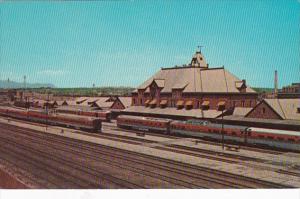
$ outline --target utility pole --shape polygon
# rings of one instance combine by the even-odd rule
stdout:
[[[222,131],[221,129],[222,135],[222,150],[224,150],[224,127],[223,114],[224,110],[222,107]]]
[[[92,94],[94,97],[96,95],[95,84],[96,83],[93,83],[93,87]]]
[[[49,98],[49,88],[47,88],[47,97],[46,110],[46,130],[47,132],[48,124],[48,112]]]
[[[23,76],[24,82],[24,92],[26,89],[26,75]]]
[[[277,98],[278,94],[278,77],[277,70],[275,70],[274,81],[274,98]]]

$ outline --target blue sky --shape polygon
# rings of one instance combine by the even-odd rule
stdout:
[[[300,81],[299,34],[300,4],[298,0],[267,1],[201,1],[125,1],[99,2],[95,1],[85,2],[0,2],[0,80],[9,78],[16,81],[22,81],[22,76],[27,75],[27,82],[52,83],[58,87],[91,87],[94,82],[98,86],[137,86],[161,68],[188,63],[199,44],[205,46],[202,51],[211,67],[224,65],[227,69],[241,79],[246,79],[249,85],[255,87],[273,87],[274,70],[277,69],[279,74],[279,86],[281,86]]]

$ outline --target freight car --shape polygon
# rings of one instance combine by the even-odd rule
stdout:
[[[82,129],[92,131],[94,132],[101,131],[101,119],[92,117],[87,117],[75,115],[61,114],[55,114],[51,112],[47,112],[43,110],[29,110],[12,108],[8,108],[0,107],[0,115],[14,118],[27,120],[29,121],[41,123],[46,123],[50,125],[57,125],[66,127],[70,127],[78,129]]]
[[[269,129],[249,127],[245,126],[225,125],[213,123],[207,121],[201,120],[175,121],[167,119],[121,115],[117,119],[117,125],[122,128],[130,128],[140,130],[155,130],[159,129],[159,132],[163,132],[167,134],[181,135],[186,136],[198,137],[208,139],[221,140],[223,136],[226,142],[244,143],[245,144],[265,146],[292,150],[300,151],[300,131],[289,131]]]

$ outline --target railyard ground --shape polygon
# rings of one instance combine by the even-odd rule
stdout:
[[[231,173],[237,175],[239,175],[276,183],[293,187],[300,187],[300,153],[291,152],[269,153],[263,151],[250,149],[241,147],[238,151],[222,150],[220,145],[207,142],[196,142],[196,139],[192,138],[166,137],[156,136],[152,134],[147,134],[141,139],[149,140],[153,142],[147,142],[136,145],[128,143],[120,142],[99,137],[95,137],[92,133],[82,133],[78,130],[53,126],[44,127],[44,126],[12,120],[9,121],[4,117],[0,118],[0,123],[8,124],[20,127],[40,131],[45,133],[58,135],[64,137],[82,140],[124,150],[136,152],[143,154],[160,157],[203,167]],[[103,123],[103,132],[107,134],[120,135],[130,138],[142,138],[135,133],[120,129],[116,126],[115,121],[111,123]],[[180,153],[170,150],[165,150],[161,148],[167,148],[172,146],[187,147],[189,148],[184,148],[185,151],[189,149],[215,152],[214,155],[210,155],[207,157],[201,157],[187,153]],[[228,155],[235,156],[242,156],[250,159],[246,161],[237,158],[235,162],[225,162],[220,160],[214,159],[216,157],[227,157]],[[21,182],[25,180],[18,172],[18,168],[9,168],[5,165],[1,165],[2,169],[15,176]],[[254,162],[253,158],[259,160]],[[213,156],[214,158],[208,158]]]

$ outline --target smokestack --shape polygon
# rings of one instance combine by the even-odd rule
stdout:
[[[24,84],[24,89],[26,89],[26,75],[23,76],[24,82],[23,81]]]
[[[277,97],[278,91],[278,77],[277,70],[275,70],[274,84],[274,93],[275,97]]]

